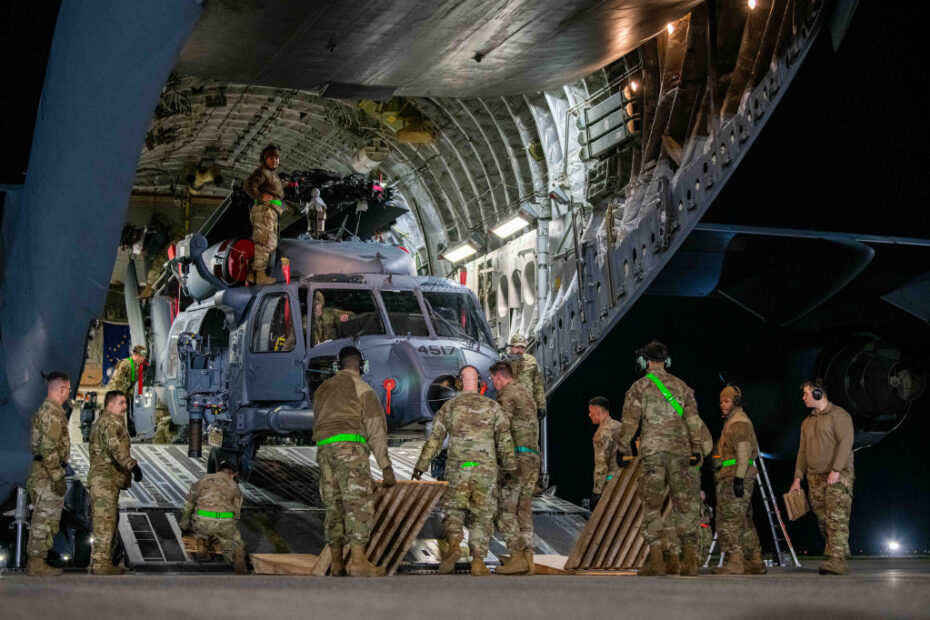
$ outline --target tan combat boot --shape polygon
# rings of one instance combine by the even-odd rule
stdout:
[[[534,558],[534,553],[532,549],[528,549],[523,552],[526,561],[528,566],[527,575],[532,575],[536,575]]]
[[[446,542],[447,547],[444,552],[441,549],[441,559],[438,570],[439,574],[450,574],[453,572],[456,562],[462,557],[461,548],[462,539],[460,535],[455,537],[451,538]]]
[[[831,556],[824,562],[818,565],[818,570],[819,574],[824,575],[830,574],[833,575],[845,575],[849,574],[849,570],[845,558],[835,556]]]
[[[751,554],[749,558],[745,558],[744,566],[745,574],[754,575],[762,575],[767,574],[767,567],[762,559],[760,550],[756,549]]]
[[[518,551],[512,553],[499,568],[495,570],[495,574],[510,575],[514,575],[527,573],[529,569],[523,551]]]
[[[350,558],[346,568],[347,574],[352,577],[382,577],[386,575],[386,569],[375,565],[369,561],[365,552],[364,545],[351,545],[350,550]]]
[[[233,557],[234,561],[234,568],[235,574],[240,575],[248,574],[244,549],[238,546],[234,551]]]
[[[471,575],[476,576],[490,576],[491,574],[490,570],[487,567],[484,562],[483,556],[481,557],[474,556],[471,563]]]
[[[125,569],[122,565],[116,566],[109,562],[92,564],[90,568],[90,574],[95,575],[121,575],[125,573]]]
[[[665,563],[662,556],[662,549],[658,546],[650,547],[649,554],[643,566],[638,569],[637,576],[665,576]]]
[[[26,575],[43,577],[58,576],[62,574],[64,570],[47,565],[45,558],[38,556],[29,556],[27,562],[25,573]]]
[[[265,285],[277,283],[276,279],[265,274],[263,270],[259,271],[252,271],[249,279],[257,285]]]
[[[668,575],[676,575],[680,573],[681,569],[679,554],[666,549],[663,553],[663,557],[665,564],[665,573]]]
[[[712,570],[713,574],[720,575],[740,575],[745,574],[743,559],[741,551],[738,550],[733,552],[726,552],[723,565]]]
[[[699,564],[696,544],[690,543],[683,546],[682,560],[679,574],[682,576],[698,576]]]
[[[331,544],[331,557],[330,572],[331,576],[338,577],[346,576],[346,572],[344,562],[344,548],[342,544]]]

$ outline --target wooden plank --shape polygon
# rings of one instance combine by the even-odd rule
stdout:
[[[289,575],[311,575],[319,557],[313,554],[252,554],[250,557],[255,573],[260,574]]]
[[[542,554],[538,555],[534,555],[535,573],[538,575],[554,575],[567,574],[565,567],[568,557],[564,555],[555,555]]]
[[[373,564],[386,568],[389,574],[395,573],[433,508],[448,486],[448,482],[424,481],[399,481],[396,485],[386,489],[379,485],[375,493],[375,513],[369,541],[366,547],[366,554]],[[331,548],[326,544],[311,574],[318,576],[327,575],[331,562]],[[348,554],[347,546],[344,551]]]
[[[625,467],[620,474],[626,478],[624,493],[619,502],[610,520],[609,529],[609,536],[604,544],[600,545],[595,561],[591,563],[591,567],[611,567],[610,551],[622,543],[622,537],[626,535],[622,527],[623,520],[615,517],[625,514],[628,510],[631,504],[638,501],[638,480],[641,467],[637,464]]]
[[[638,480],[641,467],[637,467],[636,473],[637,483],[629,488],[623,504],[614,521],[616,525],[616,534],[613,542],[607,550],[604,566],[615,567],[623,565],[618,562],[619,550],[624,547],[625,542],[638,531],[633,526],[637,512],[641,509],[642,503],[639,497]]]

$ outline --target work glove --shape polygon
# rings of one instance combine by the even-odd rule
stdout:
[[[415,468],[412,474],[412,479],[415,480],[421,480],[422,475],[423,471],[416,469]]]
[[[601,497],[601,493],[592,493],[590,500],[590,509],[593,513]]]
[[[143,474],[141,469],[138,463],[131,469],[133,478],[136,482],[141,482],[143,478]]]
[[[539,408],[541,409],[537,409],[537,417],[539,421],[541,421],[545,418],[547,414],[547,410],[543,408]]]
[[[738,477],[734,478],[733,485],[733,493],[736,498],[743,498],[745,493],[744,486],[744,479]]]
[[[382,470],[382,474],[383,478],[382,485],[384,487],[391,487],[396,484],[396,480],[392,466],[388,466]]]
[[[699,453],[692,453],[689,458],[689,466],[696,466],[700,464],[702,460],[702,455]]]
[[[625,456],[629,456],[618,450],[615,458],[617,465],[621,468],[625,467],[632,461],[625,460]]]
[[[66,492],[66,482],[64,477],[62,477],[52,481],[50,486],[52,491],[59,496],[64,496]]]

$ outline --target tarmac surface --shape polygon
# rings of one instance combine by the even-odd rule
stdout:
[[[404,575],[381,579],[322,578],[216,574],[139,574],[116,577],[96,577],[70,572],[59,578],[41,579],[8,573],[0,576],[0,617],[7,619],[32,618],[169,618],[173,619],[292,618],[409,618],[489,620],[493,618],[620,618],[624,617],[700,619],[757,618],[817,618],[930,618],[930,560],[917,559],[851,560],[851,575],[843,577],[818,576],[815,563],[806,563],[802,570],[774,569],[766,576],[712,576],[703,572],[699,578],[611,576],[556,576],[475,578],[467,575]]]

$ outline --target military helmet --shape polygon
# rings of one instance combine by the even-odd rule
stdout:
[[[527,338],[521,334],[515,334],[510,340],[507,346],[516,347],[527,347]]]
[[[271,143],[266,146],[261,152],[260,161],[264,162],[266,158],[272,155],[278,155],[280,158],[280,152],[278,148],[275,144]]]
[[[147,357],[147,350],[144,346],[140,345],[137,345],[133,347],[132,352],[133,355],[138,354],[138,355],[142,355],[143,357]]]
[[[325,299],[323,295],[320,291],[316,291],[314,297],[314,304],[318,303],[322,306],[326,305],[325,304]]]

